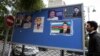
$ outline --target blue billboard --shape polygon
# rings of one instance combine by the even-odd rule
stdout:
[[[16,18],[14,29],[13,35],[12,42],[18,43],[29,44],[41,46],[44,46],[57,48],[61,48],[74,50],[74,49],[77,50],[83,50],[83,25],[82,10],[82,4],[76,4],[78,5],[73,5],[61,7],[53,8],[49,8],[43,9],[39,11],[31,13],[32,14],[28,13],[17,13]]]

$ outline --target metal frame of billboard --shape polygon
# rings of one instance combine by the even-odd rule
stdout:
[[[83,46],[83,50],[76,49],[64,48],[55,47],[47,46],[37,45],[33,45],[36,46],[48,48],[53,48],[57,49],[66,50],[76,51],[83,52],[85,56],[85,47],[84,49],[85,45],[84,32],[84,18],[83,20],[84,17],[83,8],[83,4],[72,4],[75,5],[82,5],[82,17],[83,21],[82,24],[83,28],[82,26],[83,30],[82,29],[83,33],[83,44],[82,42]],[[51,7],[54,8],[61,8],[59,7]],[[19,44],[18,42],[14,42],[14,43]],[[60,6],[63,7],[67,7],[65,6]],[[69,5],[67,6],[71,6],[73,5]],[[43,9],[47,9],[49,8],[45,8]],[[33,44],[29,44],[27,45],[31,45]],[[26,44],[24,43],[23,43],[21,44]],[[14,34],[14,29],[13,32]],[[12,35],[13,35],[13,34],[12,33]]]

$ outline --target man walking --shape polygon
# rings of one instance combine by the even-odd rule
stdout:
[[[95,21],[88,21],[86,25],[86,29],[89,34],[88,33],[89,37],[89,41],[88,48],[88,52],[87,56],[100,56],[100,35],[97,31],[98,25]]]

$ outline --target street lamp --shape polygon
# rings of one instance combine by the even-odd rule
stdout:
[[[89,22],[90,18],[90,8],[92,7],[92,9],[93,7],[92,12],[96,12],[95,8],[93,6],[83,6],[87,8],[88,20]]]

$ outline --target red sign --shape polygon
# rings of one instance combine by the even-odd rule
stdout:
[[[14,25],[14,20],[13,16],[7,16],[6,19],[6,26],[10,28]]]

